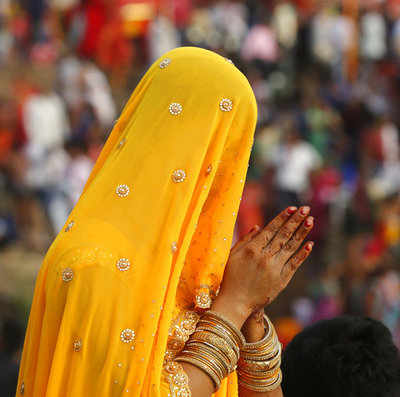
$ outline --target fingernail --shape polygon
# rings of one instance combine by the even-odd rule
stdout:
[[[313,247],[314,243],[315,242],[308,242],[305,248],[307,251],[311,251]]]
[[[310,207],[306,206],[304,208],[303,206],[300,210],[300,213],[304,216],[308,214],[310,211]]]
[[[259,227],[258,225],[254,225],[250,230],[249,233],[251,233],[257,230]]]
[[[313,224],[313,222],[314,218],[312,217],[308,217],[305,222],[305,226],[307,227],[311,227]]]
[[[287,209],[287,213],[290,215],[295,213],[297,211],[297,207],[293,206],[292,206]]]

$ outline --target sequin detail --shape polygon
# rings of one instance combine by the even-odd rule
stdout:
[[[169,105],[169,110],[172,115],[178,115],[182,112],[182,108],[183,109],[181,104],[174,102]]]
[[[70,268],[65,268],[62,273],[62,280],[65,282],[70,282],[73,278],[74,274],[72,269]]]
[[[233,104],[231,100],[227,98],[225,98],[221,100],[219,105],[221,110],[227,112],[232,110],[233,106]]]
[[[121,271],[126,271],[130,269],[130,262],[128,258],[120,258],[117,262],[116,264],[117,268]]]
[[[120,197],[124,198],[128,196],[130,191],[129,187],[125,184],[121,184],[117,186],[116,190],[116,194]]]
[[[212,302],[208,288],[200,288],[199,290],[198,288],[195,298],[195,304],[196,308],[205,309],[209,309],[211,306]]]
[[[19,391],[21,395],[24,395],[25,389],[25,385],[23,381],[20,386],[20,387]]]
[[[212,171],[212,164],[209,164],[209,165],[206,170],[206,175],[209,175]]]
[[[73,350],[76,352],[80,352],[82,348],[82,340],[80,339],[78,339],[73,342]]]
[[[225,60],[230,63],[234,65],[233,61],[230,59],[225,57]]]
[[[172,322],[170,326],[166,352],[164,358],[163,375],[169,385],[171,396],[176,397],[190,397],[191,395],[190,389],[188,385],[188,380],[182,366],[178,362],[173,361],[176,356],[183,348],[190,335],[195,331],[197,323],[200,317],[198,314],[192,311],[184,311],[179,314]]]
[[[135,335],[135,334],[134,330],[127,328],[122,331],[120,337],[122,342],[126,343],[130,343],[134,341]]]
[[[172,242],[171,247],[171,252],[174,253],[178,250],[178,247],[176,242]]]
[[[196,312],[190,311],[184,311],[179,314],[172,322],[169,330],[169,334],[167,344],[167,350],[164,358],[166,363],[174,359],[175,357],[183,348],[190,335],[195,331],[197,323],[200,317]]]
[[[186,173],[184,170],[178,169],[173,172],[171,177],[172,177],[173,182],[178,183],[179,183],[183,182],[186,178]]]
[[[160,62],[159,67],[162,69],[166,68],[171,62],[171,59],[169,58],[165,58]]]
[[[74,225],[75,223],[74,221],[70,221],[64,230],[66,232],[70,231]]]
[[[170,391],[170,397],[191,397],[191,391],[189,387],[189,382],[188,377],[183,368],[181,364],[174,361],[168,364],[165,368],[164,372],[164,376],[166,380],[169,385]]]

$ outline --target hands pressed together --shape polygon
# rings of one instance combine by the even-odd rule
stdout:
[[[310,215],[310,208],[306,206],[299,208],[290,207],[283,211],[262,230],[257,225],[249,233],[232,248],[225,272],[220,293],[213,305],[213,310],[217,311],[229,318],[240,328],[249,316],[271,302],[287,285],[298,268],[309,255],[313,247],[313,242],[309,241],[302,245],[304,240],[313,227],[315,219]]]
[[[276,336],[272,323],[268,322],[268,333],[264,327],[263,308],[274,299],[287,285],[298,268],[311,252],[313,245],[310,241],[302,244],[315,223],[308,206],[299,208],[289,207],[275,218],[262,230],[257,226],[232,248],[225,271],[220,292],[209,311],[200,320],[195,332],[190,337],[184,348],[176,360],[182,362],[184,370],[188,376],[193,397],[209,397],[217,390],[222,380],[231,370],[236,362],[238,370],[239,397],[283,397],[279,386],[282,378],[280,367],[280,344]],[[250,344],[245,345],[243,335]],[[259,366],[254,369],[254,359]],[[219,342],[214,344],[216,338]]]

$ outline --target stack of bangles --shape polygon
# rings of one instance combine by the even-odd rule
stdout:
[[[238,364],[238,374],[239,384],[243,387],[252,391],[263,392],[271,391],[280,386],[282,379],[282,374],[280,369],[282,346],[278,339],[273,325],[265,314],[264,319],[265,324],[268,328],[265,337],[260,341],[253,343],[245,343],[240,353],[240,358]]]
[[[192,364],[207,373],[213,381],[215,386],[215,390],[218,390],[222,380],[235,370],[240,354],[240,349],[245,343],[244,337],[238,329],[230,322],[218,314],[212,311],[207,311],[202,316],[198,322],[195,332],[191,335],[184,348],[175,360]]]
[[[281,345],[278,340],[272,323],[264,316],[265,324],[268,328],[265,337],[257,343],[246,343],[242,333],[229,321],[222,316],[212,311],[207,311],[201,317],[194,332],[186,343],[184,348],[174,360],[189,363],[204,371],[213,381],[215,386],[215,392],[219,389],[222,380],[238,368],[239,383],[242,387],[256,391],[269,391],[278,387],[281,382],[280,360],[281,352]]]

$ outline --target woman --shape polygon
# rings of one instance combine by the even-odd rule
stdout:
[[[77,203],[61,231],[46,254],[37,280],[21,365],[17,394],[31,397],[56,396],[180,396],[209,397],[215,390],[217,396],[236,396],[238,392],[237,376],[233,365],[218,385],[198,366],[177,359],[185,359],[181,353],[195,330],[201,314],[211,307],[217,316],[226,316],[233,327],[228,331],[226,322],[215,317],[216,327],[228,333],[240,327],[251,314],[276,296],[312,248],[311,242],[291,258],[312,225],[312,217],[306,218],[310,208],[289,208],[261,232],[257,227],[229,253],[234,225],[245,178],[256,120],[256,102],[246,78],[226,59],[210,51],[189,47],[172,50],[152,65],[131,96],[104,147]],[[246,328],[253,338],[264,334],[264,326],[251,319]],[[229,262],[220,294],[217,294],[229,255]],[[246,387],[240,396],[254,396]]]

